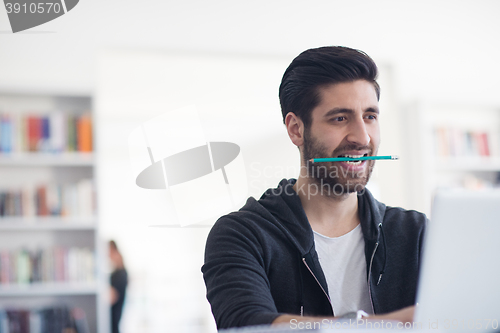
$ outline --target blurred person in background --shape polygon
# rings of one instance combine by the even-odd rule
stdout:
[[[112,333],[119,333],[119,322],[121,318],[126,292],[128,281],[128,276],[124,264],[123,258],[117,246],[115,241],[111,240],[109,242],[109,254],[110,262],[113,268],[110,279],[111,288],[110,292],[111,310],[111,315]]]

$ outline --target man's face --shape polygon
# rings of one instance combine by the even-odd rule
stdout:
[[[378,119],[379,113],[377,96],[373,84],[365,80],[358,80],[352,82],[329,85],[319,89],[321,101],[319,105],[313,109],[311,116],[311,124],[309,128],[305,128],[304,133],[303,159],[308,168],[309,177],[317,184],[322,186],[324,193],[338,195],[363,190],[370,177],[375,161],[310,163],[308,160],[312,158],[335,157],[347,156],[354,157],[376,155],[380,141],[380,132]]]

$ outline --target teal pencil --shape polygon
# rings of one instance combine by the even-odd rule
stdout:
[[[362,156],[364,157],[354,158],[347,157],[329,158],[314,158],[309,160],[309,161],[314,163],[323,162],[333,162],[350,161],[371,160],[396,160],[400,158],[397,156]]]

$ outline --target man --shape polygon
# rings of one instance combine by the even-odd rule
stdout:
[[[258,201],[251,197],[239,211],[220,218],[212,229],[207,240],[203,272],[209,300],[218,328],[311,321],[334,317],[357,318],[368,315],[374,319],[412,320],[422,241],[426,217],[420,213],[386,206],[374,199],[366,187],[375,161],[311,163],[312,158],[349,156],[355,157],[376,155],[380,141],[378,101],[380,90],[376,80],[378,67],[364,52],[344,47],[324,47],[305,51],[295,58],[284,73],[279,94],[283,117],[290,139],[300,149],[301,169],[298,179],[282,180],[277,188],[267,190]]]

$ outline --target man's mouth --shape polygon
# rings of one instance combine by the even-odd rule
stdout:
[[[357,158],[367,156],[368,154],[366,153],[364,154],[357,155],[347,154],[342,154],[337,157],[340,157]],[[347,161],[343,163],[345,163],[353,165],[358,165],[365,161],[359,160],[355,160],[353,161]]]

